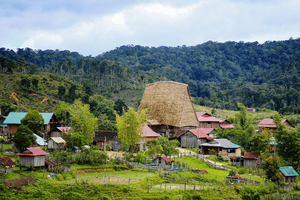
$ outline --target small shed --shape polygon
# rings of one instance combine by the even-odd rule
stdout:
[[[47,153],[40,148],[38,147],[34,147],[30,148],[26,148],[25,151],[22,152],[15,155],[19,155],[20,159],[19,161],[20,169],[21,171],[22,166],[31,166],[32,172],[34,167],[40,167],[44,168],[45,164],[45,160]]]
[[[105,147],[106,149],[106,146],[109,146],[110,149],[114,151],[118,151],[121,150],[121,144],[119,140],[118,139],[118,135],[117,131],[111,131],[97,130],[96,132],[95,130],[95,135],[93,139],[95,141],[93,142],[99,149],[104,150]]]
[[[45,166],[50,172],[50,170],[54,170],[58,165],[58,164],[51,160],[47,158],[45,158]]]
[[[12,168],[16,165],[8,156],[2,156],[4,157],[0,157],[0,173],[5,173],[3,174],[10,173],[12,172]]]
[[[158,156],[154,161],[157,167],[158,166],[162,168],[163,168],[167,165],[172,165],[173,161],[170,159],[164,156]]]
[[[245,152],[243,159],[244,159],[244,167],[249,168],[253,168],[257,166],[258,163],[259,165],[259,161],[260,153]]]
[[[284,167],[280,167],[280,171],[282,174],[282,178],[284,183],[291,183],[296,182],[296,178],[299,174],[296,172],[292,166],[282,166]]]
[[[63,138],[59,137],[50,137],[52,138],[48,139],[48,149],[64,149],[64,147],[66,143],[66,142]]]
[[[72,134],[70,130],[73,128],[71,127],[56,127],[56,128],[48,132],[48,136],[49,138],[52,137],[63,137],[64,133],[66,135],[70,135]]]

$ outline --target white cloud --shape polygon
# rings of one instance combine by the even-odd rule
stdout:
[[[21,48],[25,48],[27,47],[35,49],[54,49],[62,43],[63,39],[60,34],[55,34],[43,31],[42,31],[31,36],[31,37],[24,41],[25,42],[21,45],[20,46]]]

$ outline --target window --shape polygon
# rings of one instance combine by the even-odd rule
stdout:
[[[228,149],[228,153],[235,153],[235,149]]]

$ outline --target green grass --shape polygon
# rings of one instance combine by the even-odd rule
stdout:
[[[219,159],[215,156],[206,156],[208,157],[204,157],[207,159],[215,162],[223,163],[227,164],[225,163],[229,163],[229,160],[220,160],[222,159],[218,160]]]
[[[3,150],[13,149],[12,148],[12,144],[6,144],[0,143],[0,147],[1,149],[3,145]]]
[[[201,175],[203,179],[219,181],[225,180],[226,176],[230,175],[229,174],[229,172],[227,171],[216,169],[210,168],[205,162],[194,157],[183,157],[179,158],[176,158],[176,161],[183,162],[188,164],[188,166],[192,167],[195,169],[203,170],[204,169],[209,173],[207,174],[203,174]],[[264,179],[260,177],[248,174],[243,174],[245,175],[240,175],[244,178],[249,178],[249,179],[262,182]]]

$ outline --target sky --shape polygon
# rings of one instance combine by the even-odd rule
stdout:
[[[168,46],[175,47],[184,45],[193,46],[204,43],[208,41],[221,42],[231,41],[258,42],[287,40],[291,38],[296,39],[300,37],[300,0],[294,0],[53,0],[49,1],[33,0],[0,0],[0,47],[16,50],[20,48],[63,50],[75,51],[85,56],[96,56],[112,50],[123,45],[138,45],[151,47]]]

